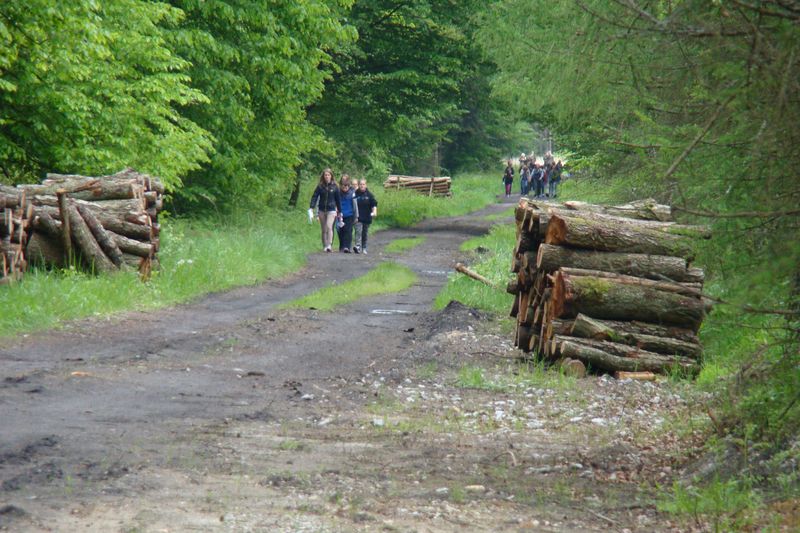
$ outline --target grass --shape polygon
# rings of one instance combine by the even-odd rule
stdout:
[[[420,245],[426,241],[426,237],[411,237],[409,238],[404,238],[396,239],[385,246],[384,251],[390,253],[401,253],[412,249]]]
[[[462,250],[467,251],[480,247],[489,251],[479,256],[474,264],[469,265],[471,269],[484,276],[496,284],[500,288],[495,289],[461,274],[451,274],[447,284],[437,296],[434,307],[441,310],[452,300],[456,300],[468,306],[489,311],[498,315],[506,315],[513,302],[513,297],[505,292],[505,287],[510,278],[509,270],[511,253],[515,240],[515,227],[511,224],[495,225],[488,235],[470,239],[462,245]]]
[[[759,519],[758,514],[763,505],[762,499],[748,483],[734,479],[724,481],[717,479],[705,485],[697,487],[693,486],[685,487],[676,482],[673,487],[672,494],[659,504],[659,509],[675,516],[687,523],[692,523],[707,530],[718,532],[750,530]]]
[[[405,266],[390,262],[384,262],[363,276],[346,282],[329,286],[296,300],[281,305],[282,308],[313,308],[325,311],[331,310],[337,306],[346,304],[364,297],[402,291],[413,285],[417,279],[416,274]]]
[[[88,317],[106,316],[123,311],[145,311],[177,304],[207,293],[258,283],[296,271],[305,263],[307,254],[319,249],[319,228],[317,224],[308,224],[305,213],[313,186],[310,182],[303,187],[302,202],[295,210],[284,207],[264,208],[254,217],[252,212],[190,220],[162,217],[160,268],[148,283],[141,283],[134,273],[94,276],[75,269],[29,271],[21,283],[0,287],[3,311],[0,315],[0,338],[56,327],[67,321]],[[374,192],[379,200],[379,216],[371,231],[393,226],[409,226],[425,218],[460,215],[479,209],[494,201],[497,181],[481,175],[464,175],[453,178],[453,198],[427,198],[405,191],[384,192],[379,183]]]

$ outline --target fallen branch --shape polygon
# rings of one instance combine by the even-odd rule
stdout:
[[[461,263],[457,263],[455,269],[458,272],[462,273],[471,278],[481,282],[495,289],[499,288],[495,284],[483,276],[471,270],[467,267]]]

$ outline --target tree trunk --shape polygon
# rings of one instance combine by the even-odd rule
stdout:
[[[608,279],[622,284],[635,285],[656,289],[661,291],[702,298],[701,285],[698,283],[682,283],[663,281],[659,281],[598,270],[591,270],[567,267],[563,267],[558,271],[570,276],[587,276]]]
[[[590,250],[573,249],[547,244],[540,244],[536,260],[537,268],[550,272],[557,270],[561,267],[569,267],[598,270],[657,280],[670,280],[680,282],[688,282],[703,283],[703,271],[699,269],[688,268],[687,261],[678,257],[669,256],[611,252],[601,252]]]
[[[650,335],[627,331],[619,327],[615,329],[610,323],[594,319],[582,314],[578,314],[569,331],[569,336],[598,340],[605,340],[637,347],[644,350],[669,355],[682,355],[698,359],[702,354],[702,347],[697,343],[684,341],[669,337]]]
[[[108,234],[111,239],[122,252],[141,257],[150,257],[154,255],[155,249],[153,244],[149,242],[143,242],[125,237],[109,231]]]
[[[106,230],[135,239],[147,241],[157,235],[156,230],[156,225],[152,226],[128,222],[113,215],[100,211],[93,211],[93,214]],[[41,206],[34,209],[34,215],[39,218],[46,214],[58,222],[62,219],[58,210],[47,206]],[[60,228],[60,222],[57,223]]]
[[[576,317],[579,312],[596,318],[618,320],[635,320],[653,323],[679,326],[697,331],[705,315],[705,303],[699,299],[640,285],[631,285],[611,279],[588,276],[571,276],[558,271],[555,280],[552,298],[554,318]]]
[[[557,245],[566,244],[573,247],[604,251],[676,256],[691,260],[694,254],[688,238],[681,236],[645,228],[632,228],[623,224],[616,225],[585,218],[569,218],[552,214],[548,223],[545,243]]]
[[[557,347],[557,356],[577,359],[593,367],[611,372],[618,371],[647,371],[665,374],[676,370],[693,373],[698,370],[698,365],[693,361],[686,358],[656,354],[631,348],[623,345],[599,341],[590,341],[569,337],[556,336],[554,340]]]
[[[59,216],[62,222],[61,235],[65,256],[68,262],[71,260],[74,255],[72,245],[72,232],[68,201],[66,193],[62,190],[58,190],[57,193],[57,203]]]
[[[66,255],[61,238],[44,232],[34,232],[28,242],[26,249],[26,256],[31,264],[35,264],[43,266],[48,266],[63,267],[67,266]]]
[[[568,209],[574,210],[595,212],[624,217],[638,219],[660,221],[669,221],[673,220],[671,206],[656,203],[654,199],[645,199],[647,200],[636,201],[622,205],[609,207],[590,204],[584,202],[572,201],[565,202],[564,206]]]
[[[77,210],[89,228],[95,239],[111,262],[118,268],[122,266],[122,252],[116,243],[107,232],[89,209],[82,205],[76,205]]]
[[[105,254],[100,246],[97,242],[88,226],[74,205],[67,205],[67,217],[71,234],[86,261],[98,272],[105,273],[117,270],[114,264]]]

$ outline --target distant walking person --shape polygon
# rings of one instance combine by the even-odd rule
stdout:
[[[523,196],[527,195],[529,186],[530,170],[527,163],[526,163],[521,166],[520,173],[520,194]]]
[[[333,237],[333,225],[338,216],[341,211],[341,201],[339,188],[333,179],[333,175],[330,168],[326,168],[322,173],[318,184],[312,196],[310,204],[310,210],[318,209],[318,216],[321,227],[321,233],[323,248],[324,252],[331,252]]]
[[[555,198],[557,195],[557,187],[561,180],[561,176],[563,165],[560,160],[554,165],[553,169],[552,174],[549,185],[549,194],[550,198]]]
[[[345,253],[351,253],[354,225],[358,217],[358,207],[357,205],[355,191],[351,184],[350,178],[348,174],[343,174],[340,180],[341,216],[342,224],[337,228],[339,239],[339,251]]]
[[[502,180],[505,186],[505,196],[508,197],[511,195],[512,187],[514,176],[514,170],[511,159],[507,161],[507,166],[504,172],[503,178]]]
[[[532,172],[531,178],[534,189],[534,194],[535,198],[541,198],[544,193],[544,186],[543,184],[544,172],[541,166],[537,163],[536,163]]]
[[[368,190],[366,180],[361,179],[358,184],[358,188],[356,192],[356,198],[358,210],[358,221],[356,224],[356,240],[354,249],[355,253],[360,253],[367,254],[368,230],[373,218],[377,215],[377,207],[378,203],[373,194]]]

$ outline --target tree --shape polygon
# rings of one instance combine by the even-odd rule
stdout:
[[[210,99],[209,105],[191,105],[184,108],[184,116],[213,133],[215,151],[209,164],[188,174],[184,188],[178,192],[182,204],[229,207],[245,202],[262,203],[286,191],[302,155],[323,144],[322,133],[306,120],[305,108],[321,96],[324,79],[329,76],[329,51],[354,40],[355,32],[343,23],[342,17],[350,2],[346,0],[329,1],[307,0],[300,2],[280,0],[266,4],[258,0],[211,0],[204,2],[189,0],[172,0],[173,5],[186,13],[186,21],[169,35],[170,44],[182,58],[191,63],[189,71],[193,84]]]
[[[116,171],[126,166],[160,175],[169,186],[178,186],[182,175],[202,164],[211,150],[211,137],[206,131],[179,113],[179,108],[208,102],[203,94],[189,86],[186,61],[175,55],[165,43],[164,29],[180,23],[181,12],[165,4],[127,0],[56,2],[52,0],[8,0],[0,5],[0,165],[7,181],[35,181],[35,175],[47,171],[98,174]]]

